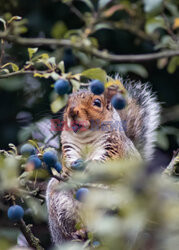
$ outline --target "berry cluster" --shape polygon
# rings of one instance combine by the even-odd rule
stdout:
[[[43,153],[42,159],[41,160],[37,154],[38,152],[36,148],[32,145],[28,143],[26,143],[21,147],[20,152],[22,156],[27,157],[27,164],[31,164],[33,167],[33,169],[39,169],[43,166],[43,162],[49,172],[52,173],[51,168],[55,168],[58,173],[61,173],[62,169],[62,166],[60,162],[58,162],[57,156],[54,151],[50,150]],[[24,215],[24,210],[21,206],[17,205],[12,205],[14,206],[9,207],[8,212],[8,218],[14,222],[16,222],[22,219]]]
[[[29,144],[24,144],[21,148],[21,150],[20,151],[23,156],[28,157],[27,162],[28,163],[32,164],[34,167],[34,169],[38,169],[41,168],[43,164],[41,163],[44,162],[45,164],[45,165],[50,173],[51,173],[51,168],[54,168],[59,174],[62,170],[62,167],[60,161],[59,163],[56,155],[54,151],[50,150],[43,153],[42,159],[41,160],[37,154],[37,151],[35,147],[33,145]]]

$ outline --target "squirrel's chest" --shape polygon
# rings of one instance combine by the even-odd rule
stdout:
[[[69,164],[76,160],[80,158],[82,158],[85,160],[104,160],[105,152],[105,136],[104,134],[97,131],[96,132],[86,131],[80,134],[76,134],[73,132],[63,131],[61,136],[62,146],[63,156],[67,162],[67,165],[69,162]]]

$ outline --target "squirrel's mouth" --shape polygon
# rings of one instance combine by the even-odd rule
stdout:
[[[75,132],[76,133],[81,130],[82,127],[83,129],[83,125],[78,122],[74,122],[72,126],[71,127],[74,133]]]
[[[74,133],[85,131],[89,128],[90,124],[89,121],[83,121],[79,120],[81,121],[75,120],[77,121],[71,121],[71,119],[67,119],[67,123],[68,127],[71,131],[76,132]]]

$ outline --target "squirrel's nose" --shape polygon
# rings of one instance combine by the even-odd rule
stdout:
[[[71,107],[69,111],[70,116],[74,119],[75,118],[78,116],[79,112],[78,110],[77,110],[73,107]]]

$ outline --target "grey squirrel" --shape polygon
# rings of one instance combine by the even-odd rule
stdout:
[[[118,92],[118,87],[112,86],[106,89],[104,94],[99,96],[92,93],[88,90],[82,90],[72,93],[69,98],[64,114],[64,121],[70,126],[71,121],[86,121],[86,129],[81,131],[79,126],[75,132],[72,130],[65,130],[61,133],[62,153],[65,162],[65,166],[70,167],[72,163],[82,157],[83,147],[86,145],[90,145],[92,149],[86,156],[86,160],[95,160],[104,162],[108,159],[128,159],[132,157],[142,158],[144,161],[148,161],[152,158],[154,145],[156,138],[155,131],[159,124],[159,119],[160,107],[147,84],[137,83],[129,81],[123,84],[128,93],[127,102],[127,106],[122,110],[118,111],[113,108],[110,102],[113,95]],[[74,195],[73,191],[58,191],[58,185],[62,184],[53,178],[49,182],[47,189],[46,197],[49,219],[49,225],[52,238],[54,243],[60,244],[67,240],[71,240],[75,238],[77,233],[75,226],[81,219],[79,212],[80,202],[74,199]],[[102,128],[95,130],[90,129],[92,120],[97,120],[101,122],[110,121],[117,122],[121,125],[119,129],[114,128],[111,130],[103,130]],[[122,121],[125,121],[125,128],[122,126]],[[97,99],[98,105],[94,105]]]

